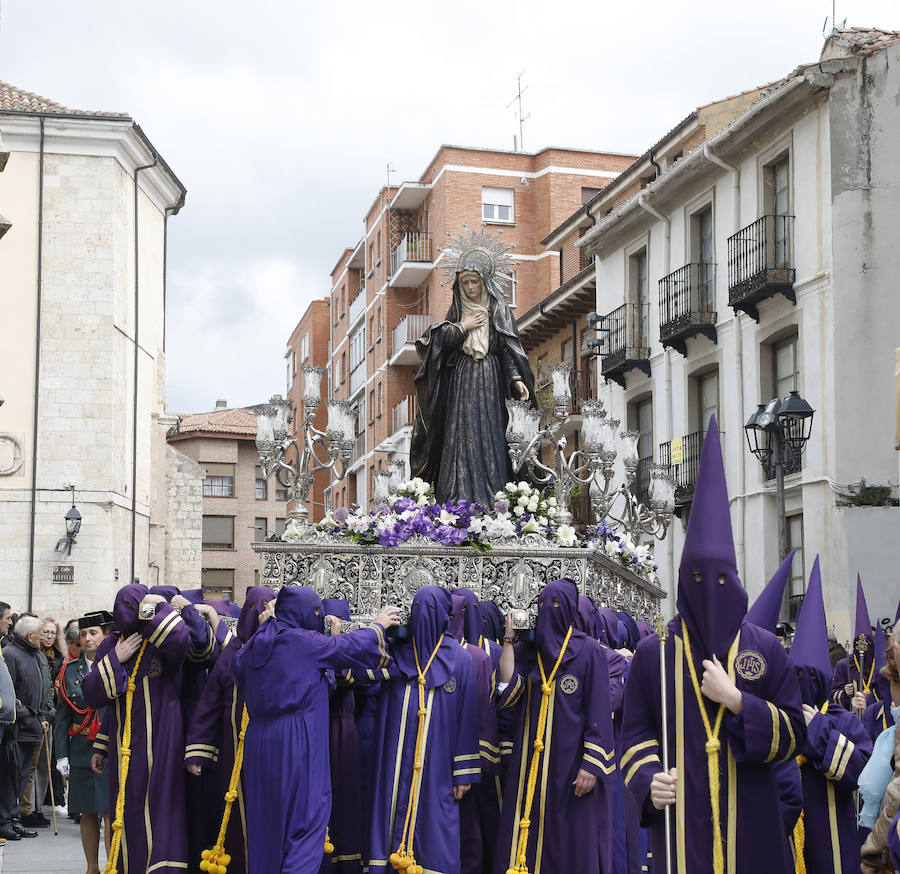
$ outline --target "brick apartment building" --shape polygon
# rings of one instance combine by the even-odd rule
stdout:
[[[418,180],[380,189],[366,214],[364,237],[342,253],[331,274],[328,388],[335,397],[348,399],[358,411],[357,438],[350,475],[325,489],[325,505],[366,507],[374,489],[375,470],[384,468],[391,457],[408,458],[414,414],[413,378],[420,362],[413,344],[428,324],[444,318],[453,290],[442,285],[441,248],[449,235],[482,224],[492,231],[501,231],[518,263],[507,296],[514,314],[527,312],[559,284],[559,252],[541,247],[539,241],[634,162],[633,156],[553,148],[533,153],[510,152],[442,145]]]
[[[229,409],[225,400],[219,400],[212,412],[180,416],[168,436],[168,442],[204,468],[202,508],[202,589],[207,599],[228,598],[242,604],[247,588],[257,583],[259,570],[258,558],[251,548],[252,542],[265,540],[273,532],[282,533],[287,521],[287,491],[273,478],[266,481],[259,468],[255,442],[257,426],[253,409]]]
[[[302,400],[305,389],[303,366],[316,366],[327,368],[329,357],[330,326],[329,319],[329,299],[325,298],[311,303],[290,336],[285,354],[286,368],[286,396],[292,401],[295,414],[303,409]],[[315,477],[306,506],[312,520],[320,519],[324,512],[325,490],[329,484],[328,475],[321,470]],[[324,431],[327,421],[327,412],[324,400],[327,396],[328,378],[323,377],[321,385],[322,401],[313,424],[319,431]],[[292,510],[292,502],[287,509]]]

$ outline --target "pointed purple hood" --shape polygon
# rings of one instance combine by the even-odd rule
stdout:
[[[452,596],[447,589],[434,585],[421,587],[413,598],[408,626],[411,632],[410,637],[397,643],[394,650],[396,665],[407,678],[417,677],[417,671],[413,646],[414,641],[420,665],[423,671],[442,634],[446,635],[426,674],[426,688],[430,689],[443,684],[449,680],[455,663],[455,654],[458,650],[458,642],[447,634],[452,606]]]
[[[344,621],[349,621],[351,618],[349,606],[349,601],[345,599],[337,599],[327,598],[322,601],[324,615],[333,616]]]
[[[865,596],[860,576],[857,575],[857,588],[855,626],[854,636],[851,642],[852,650],[849,656],[851,663],[859,664],[860,674],[864,680],[868,680],[869,676],[872,671],[874,656],[875,658],[873,633]],[[861,660],[856,649],[857,641],[861,634],[866,638],[867,647]]]
[[[451,596],[451,613],[448,625],[448,633],[461,643],[465,641],[464,632],[464,616],[463,612],[464,600],[463,595],[454,593]]]
[[[828,696],[833,671],[829,655],[827,626],[824,606],[819,559],[817,555],[811,572],[807,591],[801,606],[792,647],[789,656],[797,671],[803,701],[812,706],[821,706]]]
[[[611,608],[597,608],[595,615],[595,637],[610,648],[615,649],[619,648],[618,640],[619,636],[618,629],[619,621],[615,611]]]
[[[265,667],[271,657],[276,640],[279,634],[295,629],[319,634],[323,633],[323,617],[321,600],[314,590],[308,587],[284,586],[280,590],[275,601],[275,617],[267,620],[258,632],[254,632],[253,645],[247,659],[249,665],[257,669]]]
[[[703,444],[688,527],[684,543],[678,577],[677,608],[689,631],[694,652],[700,658],[708,658],[713,654],[724,660],[745,616],[747,605],[747,595],[738,575],[733,539],[728,498],[717,421],[713,415]]]
[[[483,627],[482,634],[485,638],[499,642],[504,634],[505,628],[505,618],[503,613],[497,605],[492,601],[479,601],[479,610],[483,623]]]
[[[578,611],[578,587],[572,579],[562,578],[546,584],[539,594],[538,611],[535,634],[535,642],[540,651],[544,661],[554,660],[558,657],[569,628],[575,624]],[[552,666],[552,662],[544,667],[549,672]]]
[[[796,550],[792,550],[788,555],[746,613],[745,620],[774,634],[775,633],[786,585],[789,578],[792,561]]]
[[[592,600],[587,596],[583,595],[579,595],[578,600],[578,608],[575,619],[575,628],[590,637],[595,638],[596,614],[596,608]]]
[[[238,637],[242,643],[246,643],[259,627],[259,617],[265,608],[266,604],[276,600],[275,592],[269,587],[248,587],[243,607],[238,618],[236,631]]]
[[[461,630],[462,638],[467,642],[478,646],[484,631],[484,624],[481,612],[481,603],[474,591],[464,587],[453,589],[454,603],[454,615],[456,611],[455,597],[462,597],[462,604],[460,609],[462,626]]]
[[[148,593],[147,587],[140,584],[129,584],[120,588],[116,595],[113,613],[115,628],[125,638],[138,631],[140,627],[140,621],[138,617],[138,608],[140,603]]]

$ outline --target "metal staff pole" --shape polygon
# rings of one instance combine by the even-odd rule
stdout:
[[[656,632],[659,639],[660,680],[661,722],[661,755],[663,772],[668,775],[669,771],[668,740],[667,695],[666,644],[668,636],[668,628],[663,616],[660,612],[656,618]],[[666,805],[663,810],[665,831],[665,868],[666,874],[672,874],[671,843],[671,805]]]
[[[860,634],[855,643],[855,649],[858,660],[859,668],[858,667],[859,676],[858,680],[854,680],[854,684],[855,692],[865,691],[865,682],[863,678],[864,668],[864,656],[868,648],[868,642],[864,634]],[[853,711],[859,719],[862,719],[864,710],[860,710],[854,703]],[[862,689],[859,687],[862,683]]]

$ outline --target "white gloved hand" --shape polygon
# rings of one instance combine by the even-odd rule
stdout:
[[[68,757],[64,757],[62,758],[58,758],[56,765],[57,771],[64,777],[68,777],[70,770]]]

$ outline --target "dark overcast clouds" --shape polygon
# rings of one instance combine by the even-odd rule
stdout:
[[[552,145],[641,152],[697,105],[774,80],[818,56],[830,0],[758,0],[752,3],[644,1],[627,4],[457,0],[449,5],[420,2],[329,2],[166,0],[140,4],[118,0],[3,0],[0,10],[0,79],[75,108],[127,111],[136,119],[188,188],[187,206],[170,224],[168,343],[168,405],[174,411],[205,410],[220,396],[234,405],[255,403],[284,388],[283,351],[290,331],[310,301],[327,293],[331,268],[344,247],[359,240],[362,216],[384,180],[388,160],[397,168],[394,181],[417,178],[442,142],[509,149],[517,128],[510,102],[518,70],[525,68],[528,149]],[[851,25],[900,28],[897,0],[837,3],[837,18]]]

